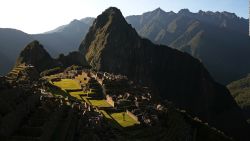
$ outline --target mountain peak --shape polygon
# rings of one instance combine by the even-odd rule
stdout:
[[[32,50],[36,48],[38,48],[42,50],[44,50],[43,46],[38,42],[40,41],[35,40],[31,42],[24,48],[23,52],[25,50]]]
[[[232,13],[224,11],[225,12],[220,13],[227,17],[233,19],[238,18],[238,16],[234,13]]]
[[[118,8],[114,7],[111,7],[107,9],[100,15],[99,15],[93,23],[93,25],[95,28],[102,27],[104,27],[102,26],[108,23],[111,24],[115,22],[116,23],[122,23],[126,22],[126,21],[121,12]]]
[[[76,19],[73,20],[69,23],[72,24],[77,24],[82,22]]]
[[[121,9],[119,9],[115,7],[110,7],[106,9],[103,13],[107,12],[108,13],[113,14],[114,13],[118,13],[122,14],[120,10]]]
[[[28,64],[32,65],[36,67],[38,71],[42,71],[52,67],[56,66],[56,64],[54,60],[44,48],[37,40],[34,40],[25,47],[21,52],[17,60],[16,65],[17,66],[21,64]]]
[[[137,39],[138,35],[134,29],[127,23],[120,10],[114,7],[109,7],[111,8],[106,9],[103,13],[96,18],[89,30],[89,32],[80,46],[79,50],[84,54],[88,51],[86,50],[92,50],[86,54],[86,58],[94,68],[99,68],[99,65],[101,60],[99,60],[100,56],[99,56],[102,51],[104,47],[109,46],[116,46],[116,49],[123,48],[123,44],[128,44],[128,41],[132,41]],[[97,53],[92,52],[90,52],[94,50],[100,53],[95,54]],[[92,42],[96,42],[96,44],[92,44]],[[95,38],[95,41],[92,40]]]
[[[191,12],[190,13],[189,9],[182,9],[177,13],[182,14],[190,14]]]
[[[155,11],[162,12],[166,12],[159,7],[153,11]]]
[[[167,13],[159,7],[153,11],[151,11],[159,16],[162,16],[162,14]]]
[[[121,9],[119,9],[115,7],[110,7],[104,11],[100,16],[104,16],[105,14],[105,16],[118,17],[122,17],[123,19],[123,16],[120,10]]]

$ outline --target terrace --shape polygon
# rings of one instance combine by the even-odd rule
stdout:
[[[61,89],[61,91],[65,92],[63,96],[66,97],[65,93],[70,96],[74,97],[83,102],[85,102],[93,107],[96,107],[100,113],[102,113],[104,117],[108,119],[110,122],[116,126],[121,127],[128,127],[139,124],[139,122],[130,117],[124,110],[123,112],[120,110],[115,110],[112,105],[109,104],[104,98],[103,91],[101,86],[96,79],[92,78],[84,79],[89,75],[82,73],[82,74],[75,77],[78,80],[72,79],[62,79],[59,81],[52,82],[50,83],[54,85]],[[86,92],[82,90],[85,89],[90,90]],[[109,110],[109,108],[111,109],[113,110]]]

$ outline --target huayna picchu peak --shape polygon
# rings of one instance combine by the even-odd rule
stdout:
[[[164,99],[167,99],[174,102],[177,106],[182,108],[206,121],[210,124],[238,138],[242,136],[247,136],[248,126],[245,119],[242,115],[242,112],[235,102],[233,98],[225,87],[215,82],[203,66],[200,61],[194,58],[189,55],[162,45],[156,45],[146,39],[141,38],[131,26],[126,21],[122,16],[121,12],[116,8],[111,7],[97,17],[86,36],[79,49],[85,56],[90,65],[96,70],[121,74],[128,76],[128,78],[150,87],[157,95]],[[237,129],[244,129],[243,133]],[[219,119],[224,116],[223,120]],[[226,126],[230,123],[230,127]]]

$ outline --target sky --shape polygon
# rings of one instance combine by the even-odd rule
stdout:
[[[180,9],[187,8],[192,12],[198,12],[199,10],[208,11],[226,11],[230,12],[235,13],[240,17],[248,18],[248,10],[249,0],[0,0],[0,28],[13,28],[18,29],[30,34],[42,33],[53,29],[57,27],[68,23],[74,19],[81,19],[85,17],[95,17],[99,15],[103,11],[109,7],[114,6],[120,9],[124,16],[134,15],[138,15],[148,11],[151,11],[159,7],[165,11],[171,11],[178,12]]]

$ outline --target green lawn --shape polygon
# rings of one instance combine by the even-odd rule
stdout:
[[[108,104],[106,100],[89,100],[92,105],[98,107],[112,107],[109,103]]]
[[[61,88],[66,90],[70,90],[81,89],[81,88],[78,82],[72,79],[62,79],[62,80],[57,82],[53,82],[52,84],[57,86]]]
[[[140,124],[132,118],[127,114],[125,113],[125,120],[123,120],[123,113],[125,112],[119,112],[121,113],[113,113],[112,112],[111,117],[117,121],[122,127],[127,127],[132,126],[136,124]]]
[[[89,99],[94,92],[92,92],[92,90],[89,92],[85,92],[78,90],[80,91],[69,92],[70,95],[80,100],[83,100],[92,105],[100,108],[103,107],[112,107],[107,101],[103,99],[101,100],[91,100]],[[102,110],[101,111],[102,113],[107,119],[112,120],[116,123],[123,127],[127,127],[132,126],[139,123],[125,113],[125,121],[123,118],[123,112],[117,113],[108,114],[106,111]],[[62,91],[54,91],[53,94],[58,95],[64,95],[69,94],[64,91],[67,90],[74,90],[81,89],[81,88],[78,82],[72,79],[62,79],[62,80],[57,82],[51,83],[56,86],[61,88]],[[87,95],[88,93],[88,97]]]

